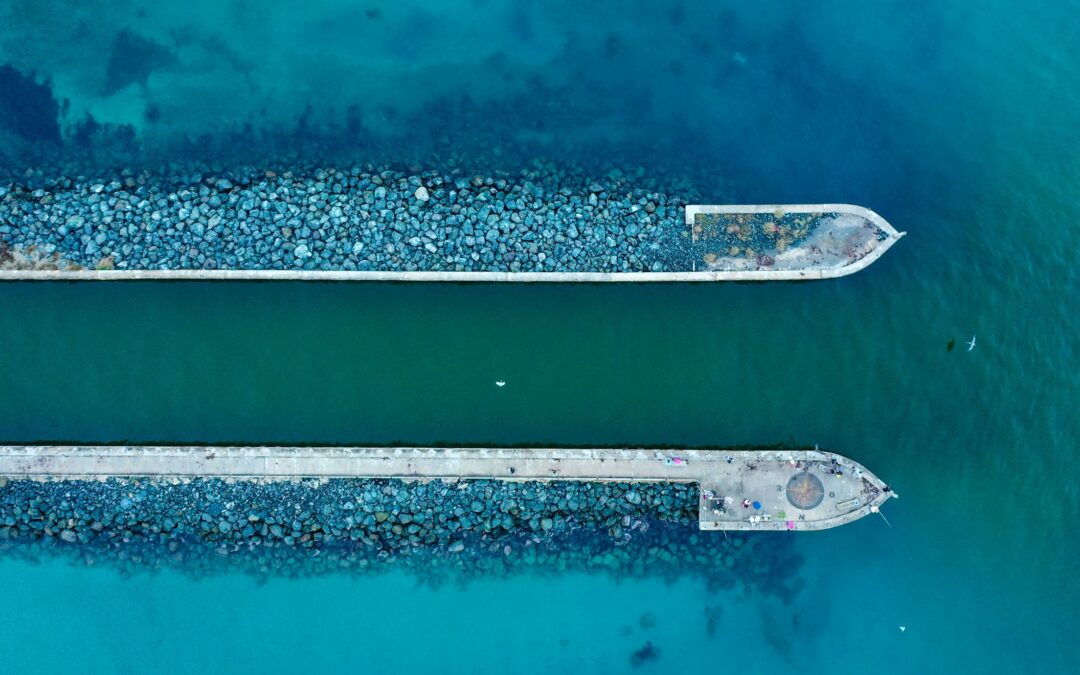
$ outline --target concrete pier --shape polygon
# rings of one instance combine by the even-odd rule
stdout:
[[[833,453],[810,450],[707,450],[460,448],[135,446],[0,446],[0,477],[45,480],[91,480],[118,477],[194,478],[217,477],[244,480],[289,480],[305,478],[396,478],[408,480],[448,479],[557,480],[635,482],[688,482],[700,486],[699,527],[703,530],[821,530],[845,524],[877,511],[894,494],[884,483],[858,463]]]

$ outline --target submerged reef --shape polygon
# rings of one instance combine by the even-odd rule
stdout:
[[[672,579],[688,574],[702,577],[712,589],[742,586],[790,600],[798,590],[799,557],[792,551],[789,537],[756,533],[726,536],[696,530],[698,490],[690,485],[657,483],[507,482],[490,480],[410,482],[376,479],[336,479],[323,481],[265,482],[200,479],[182,482],[141,479],[111,479],[107,481],[9,481],[0,486],[0,555],[27,557],[63,555],[82,565],[113,565],[126,573],[167,568],[198,576],[228,571],[260,577],[343,573],[362,574],[405,568],[431,583],[521,572],[600,572],[629,577],[659,576]]]
[[[54,178],[35,187],[24,183],[0,184],[0,242],[15,250],[52,258],[57,267],[136,269],[274,269],[428,271],[666,271],[692,268],[689,232],[683,221],[684,193],[672,184],[663,192],[648,180],[616,172],[595,180],[541,167],[511,175],[455,175],[435,172],[409,173],[394,170],[314,168],[284,171],[245,169],[217,172],[207,167],[164,174],[126,171],[112,179]]]
[[[60,106],[53,96],[49,83],[39,83],[31,76],[24,74],[6,64],[0,66],[0,150],[5,142],[4,134],[9,133],[21,140],[35,143],[58,144],[61,140],[60,128],[57,121],[60,111]]]
[[[108,96],[134,83],[145,84],[148,77],[157,69],[176,64],[176,57],[165,47],[127,29],[123,29],[115,36],[107,67],[102,95]]]

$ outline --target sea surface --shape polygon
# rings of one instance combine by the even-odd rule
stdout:
[[[794,535],[803,588],[788,605],[769,595],[709,588],[695,577],[620,579],[608,574],[532,573],[434,586],[393,568],[380,575],[254,578],[225,572],[201,577],[80,565],[46,553],[0,559],[6,615],[0,658],[6,672],[271,672],[326,671],[507,673],[728,672],[1078,672],[1076,631],[1080,437],[1078,225],[1080,190],[1080,24],[1076,2],[535,2],[494,0],[465,2],[168,2],[0,2],[0,62],[47,83],[61,108],[56,127],[69,140],[83,124],[126,125],[132,163],[205,152],[213,162],[276,152],[305,161],[337,135],[339,152],[394,138],[404,161],[435,167],[449,147],[460,161],[514,164],[521,146],[566,165],[596,159],[597,148],[648,173],[689,168],[707,200],[739,203],[848,202],[871,207],[908,235],[869,269],[840,280],[808,283],[634,286],[176,283],[0,284],[0,441],[652,445],[820,444],[859,460],[900,494],[875,517],[831,531]],[[41,133],[0,99],[0,145],[55,143],[49,123]],[[92,137],[67,159],[88,164],[117,150]],[[0,152],[12,173],[38,167],[18,151]],[[659,657],[636,668],[629,656],[650,641]],[[710,636],[705,612],[723,606]]]

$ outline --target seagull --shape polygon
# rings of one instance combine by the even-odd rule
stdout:
[[[905,632],[907,627],[903,625],[898,626],[898,627],[901,632]]]
[[[495,382],[496,386],[500,387],[504,387],[506,384],[506,382],[501,380]]]
[[[971,340],[966,343],[968,348],[967,351],[970,352],[975,348],[976,344],[976,337],[974,334],[971,339]]]

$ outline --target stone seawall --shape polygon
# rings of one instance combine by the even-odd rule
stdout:
[[[314,169],[289,172],[238,170],[225,174],[202,171],[157,174],[124,172],[108,178],[61,177],[32,184],[0,184],[0,280],[249,279],[420,281],[626,282],[821,279],[847,275],[870,264],[901,235],[878,216],[863,208],[841,204],[740,207],[689,206],[698,194],[680,181],[613,172],[599,179],[540,171],[497,177],[348,169]],[[726,208],[781,214],[772,220],[738,215],[711,240],[697,233],[716,230],[694,222],[695,215],[724,213]],[[859,219],[868,234],[856,244],[833,235],[814,237],[820,223],[833,222],[840,213]],[[822,257],[813,252],[832,247],[837,255]]]
[[[409,480],[462,479],[517,481],[581,481],[588,482],[696,484],[707,498],[698,501],[698,526],[704,530],[818,530],[838,526],[868,515],[893,494],[882,482],[859,464],[835,454],[808,450],[776,451],[706,451],[698,450],[491,448],[274,447],[0,446],[0,476],[50,480],[130,477],[181,478],[212,477],[266,481],[311,478],[389,478]],[[829,498],[825,498],[826,485],[816,478],[822,496],[814,505],[798,507],[784,496],[783,487],[802,474],[826,476]]]
[[[735,512],[736,531],[789,529],[749,514],[773,512],[783,495],[775,489],[776,471],[819,474],[828,492],[839,491],[846,481],[881,483],[858,464],[834,454],[815,451],[733,451],[610,449],[21,446],[0,446],[0,555],[36,559],[46,553],[68,557],[75,565],[112,565],[128,572],[166,567],[197,576],[229,572],[260,577],[335,573],[366,574],[402,568],[433,584],[521,572],[582,572],[611,574],[619,578],[701,576],[711,588],[744,587],[790,600],[802,585],[796,574],[801,562],[787,537],[735,531],[724,537],[696,531],[709,524],[717,507]],[[852,521],[889,498],[879,493],[872,501],[840,514],[837,523]],[[724,490],[752,494],[759,506],[722,505]],[[835,501],[849,496],[836,492],[819,507],[835,516]]]

